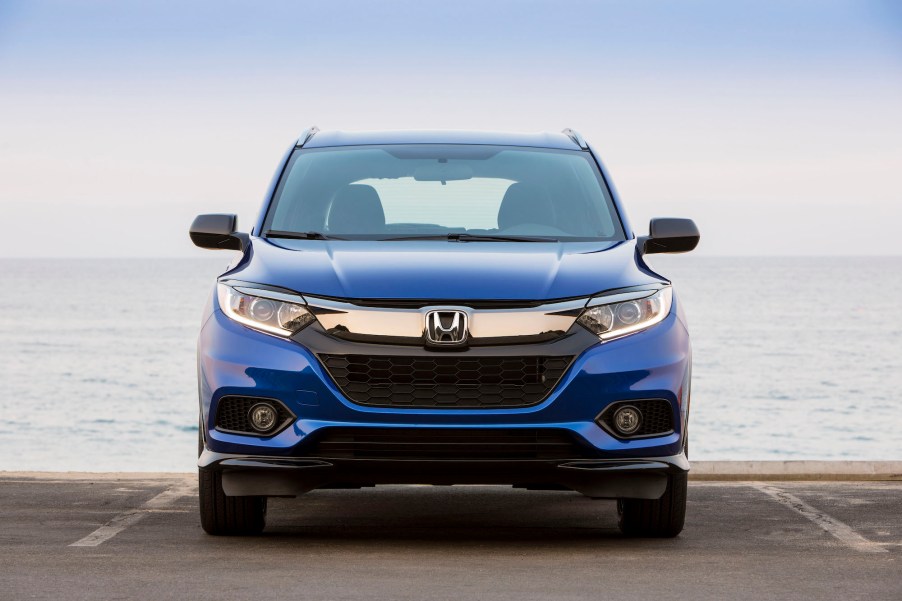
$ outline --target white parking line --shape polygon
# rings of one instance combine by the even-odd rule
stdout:
[[[790,508],[816,524],[837,539],[857,551],[872,553],[884,553],[888,551],[879,543],[870,541],[859,534],[846,524],[836,519],[806,503],[797,497],[776,487],[759,482],[753,482],[748,484],[769,496],[778,502]]]
[[[73,547],[95,547],[112,538],[127,528],[139,522],[149,513],[163,510],[174,503],[182,497],[196,494],[196,482],[186,480],[178,483],[149,500],[139,508],[127,511],[117,516],[87,536],[69,545]]]

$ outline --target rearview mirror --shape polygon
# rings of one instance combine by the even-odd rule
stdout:
[[[470,166],[463,164],[440,163],[429,164],[418,167],[414,172],[414,177],[415,181],[440,181],[442,182],[451,181],[470,180],[473,176],[473,171]]]
[[[249,240],[248,234],[236,232],[237,222],[237,216],[233,214],[203,214],[196,217],[189,229],[189,235],[193,243],[200,248],[213,249],[223,249],[243,251]]]
[[[673,218],[655,218],[650,221],[648,236],[640,237],[638,241],[638,248],[641,254],[669,253],[678,253],[687,252],[695,249],[700,239],[699,229],[691,219]]]

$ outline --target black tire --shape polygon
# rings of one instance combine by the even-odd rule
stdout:
[[[226,496],[222,488],[222,476],[218,471],[199,468],[199,498],[201,525],[208,534],[238,536],[259,534],[264,530],[267,505],[267,498],[260,496]]]
[[[618,499],[619,529],[627,536],[642,537],[669,538],[677,536],[683,530],[686,508],[688,472],[683,472],[669,476],[668,486],[661,498],[653,500],[635,499]]]

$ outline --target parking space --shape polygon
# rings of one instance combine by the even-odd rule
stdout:
[[[590,500],[574,493],[528,491],[497,487],[380,487],[376,489],[316,491],[298,499],[271,499],[267,530],[263,536],[243,539],[207,537],[199,527],[192,476],[54,478],[8,474],[0,478],[0,598],[57,597],[73,599],[155,598],[242,599],[260,595],[317,599],[582,599],[586,598],[807,599],[902,599],[899,562],[902,555],[902,482],[693,482],[690,486],[688,521],[683,535],[673,540],[625,539],[618,533],[614,502]],[[850,544],[849,531],[868,545]]]

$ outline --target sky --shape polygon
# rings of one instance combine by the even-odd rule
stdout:
[[[553,1],[219,2],[0,1],[0,257],[203,257],[186,236],[192,217],[203,212],[237,212],[240,226],[249,229],[280,156],[303,129],[470,129],[532,132],[576,128],[594,145],[609,168],[637,233],[644,234],[651,216],[693,217],[703,234],[699,255],[900,255],[902,247],[892,229],[902,217],[902,3],[873,1]]]

